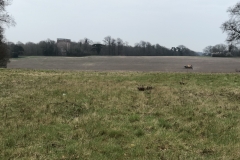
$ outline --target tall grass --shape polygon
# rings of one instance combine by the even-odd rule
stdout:
[[[0,155],[1,159],[240,159],[240,74],[212,74],[182,73],[153,73],[131,72],[89,72],[17,70],[0,69]],[[152,86],[153,90],[140,91],[136,88],[140,86]]]

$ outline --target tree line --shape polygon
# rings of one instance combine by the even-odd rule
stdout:
[[[77,42],[70,42],[70,49],[66,50],[67,56],[83,56],[98,55],[121,56],[197,56],[198,54],[183,45],[180,45],[176,47],[172,47],[171,49],[165,47],[158,44],[153,45],[149,42],[141,41],[133,46],[128,45],[128,42],[124,42],[123,40],[119,38],[115,39],[110,36],[108,36],[103,39],[103,43],[93,43],[93,41],[87,38],[84,39]],[[48,39],[49,40],[41,41],[38,43],[28,42],[24,44],[24,43],[19,42],[15,44],[11,42],[7,43],[9,50],[9,55],[12,57],[18,57],[19,55],[26,56],[58,56],[60,51],[56,41]],[[93,46],[97,44],[102,45],[98,52]]]
[[[231,45],[222,44],[218,44],[214,46],[208,46],[204,48],[203,53],[205,54],[203,54],[204,56],[221,57],[240,57],[240,48],[235,45],[229,44]]]

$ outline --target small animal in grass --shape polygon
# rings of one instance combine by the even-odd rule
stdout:
[[[145,90],[144,86],[139,86],[138,89],[140,91],[144,91]]]
[[[152,90],[154,88],[151,86],[144,87],[143,85],[138,87],[137,87],[139,91]]]
[[[188,65],[190,64],[183,66],[187,69],[193,69],[193,65]]]
[[[178,82],[182,85],[185,85],[187,83],[183,82]]]
[[[152,86],[148,86],[147,85],[146,90],[152,90],[154,88]]]

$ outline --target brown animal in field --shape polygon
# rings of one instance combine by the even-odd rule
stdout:
[[[185,85],[187,83],[183,82],[179,82],[180,85]]]
[[[140,91],[144,91],[145,90],[144,86],[139,86],[141,87],[138,87],[139,92]]]
[[[148,87],[141,86],[139,87],[137,87],[139,91],[152,90],[154,88],[151,86],[146,86]]]
[[[193,66],[191,65],[185,65],[184,67],[187,69],[193,69]]]

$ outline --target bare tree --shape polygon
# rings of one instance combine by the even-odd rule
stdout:
[[[84,38],[84,39],[79,41],[79,45],[84,55],[85,53],[85,55],[89,54],[92,48],[93,41],[88,38]]]
[[[111,40],[111,47],[112,55],[115,55],[116,47],[116,41],[113,37]]]
[[[14,19],[10,16],[6,10],[6,6],[7,6],[11,4],[11,0],[0,0],[0,20],[1,24],[5,24],[9,26],[14,25],[15,25],[15,23]]]
[[[226,40],[228,43],[232,43],[235,42],[239,43],[240,37],[240,2],[239,2],[234,6],[229,8],[227,11],[230,15],[230,19],[222,24],[221,29],[224,31],[222,32],[226,32],[228,36]]]
[[[123,46],[124,44],[122,39],[118,38],[117,39],[117,54],[120,55],[121,55],[123,50]]]
[[[111,50],[111,44],[112,40],[111,36],[106,36],[108,37],[105,37],[103,41],[108,48],[108,53],[110,56]]]
[[[219,44],[215,45],[214,48],[213,46],[211,50],[212,52],[213,53],[224,53],[228,52],[228,46],[224,44]]]
[[[9,6],[11,1],[9,0],[0,0],[0,67],[6,67],[7,65],[8,60],[9,62],[9,56],[7,51],[7,47],[6,47],[7,45],[5,44],[4,37],[3,32],[4,34],[4,29],[3,25],[7,25],[8,27],[10,26],[14,26],[15,24],[15,23],[14,19],[10,16],[6,10],[6,7],[8,4]]]
[[[212,54],[212,52],[213,46],[208,46],[203,49],[204,54],[202,55],[207,56],[211,56]]]

